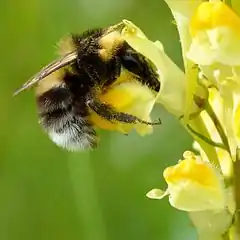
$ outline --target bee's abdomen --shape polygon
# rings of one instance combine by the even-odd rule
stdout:
[[[86,118],[87,112],[84,111],[84,106],[80,104],[76,104],[73,96],[69,89],[63,85],[49,90],[37,98],[37,102],[39,113],[39,117],[40,123],[48,134],[52,141],[56,143],[59,146],[67,149],[71,151],[76,151],[96,147],[97,143],[96,138],[96,134],[94,130]],[[81,111],[76,110],[76,106],[82,107]]]

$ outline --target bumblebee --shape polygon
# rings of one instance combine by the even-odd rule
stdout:
[[[142,124],[153,125],[160,124],[160,122],[149,122],[127,113],[118,111],[112,106],[101,101],[99,96],[120,79],[123,70],[128,73],[126,76],[146,86],[155,92],[159,92],[160,88],[160,84],[158,76],[145,57],[134,50],[121,36],[121,32],[118,28],[112,27],[84,31],[82,34],[74,34],[63,40],[59,43],[60,54],[60,58],[45,67],[28,81],[19,89],[13,94],[16,95],[24,90],[36,85],[36,99],[40,124],[54,143],[61,147],[71,151],[78,151],[97,147],[98,143],[98,138],[96,132],[96,127],[98,123],[91,120],[91,116],[93,113],[110,122],[117,122],[129,124],[137,123]]]

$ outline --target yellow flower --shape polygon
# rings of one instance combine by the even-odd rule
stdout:
[[[185,152],[183,160],[174,166],[166,168],[163,175],[168,186],[166,191],[159,189],[154,189],[146,195],[151,199],[160,199],[168,195],[170,204],[177,209],[189,212],[190,217],[198,232],[199,239],[206,240],[236,239],[231,237],[232,232],[237,233],[232,229],[238,225],[232,221],[236,211],[236,201],[234,191],[235,186],[233,182],[234,176],[233,166],[236,159],[236,149],[240,144],[240,36],[240,18],[234,11],[240,14],[240,5],[238,0],[231,0],[232,10],[224,1],[216,0],[203,1],[199,0],[165,0],[171,10],[177,26],[181,45],[184,64],[184,71],[185,93],[185,106],[183,123],[195,139],[194,147],[199,153],[198,157],[190,152]],[[192,105],[195,100],[204,106],[192,119]],[[199,91],[202,85],[208,94],[204,95],[204,91]],[[197,65],[199,72],[193,68]]]
[[[211,210],[209,211],[191,212],[190,211],[189,216],[193,224],[197,229],[198,235],[198,239],[201,240],[224,240],[223,236],[229,229],[231,225],[232,221],[232,216],[228,211],[227,209],[223,209],[220,211],[215,211]]]
[[[191,43],[191,36],[189,30],[189,23],[190,19],[194,13],[195,10],[199,5],[202,1],[200,0],[165,0],[166,4],[167,3],[171,10],[174,18],[176,22],[179,34],[180,40],[182,46],[183,58],[185,62],[185,55]],[[186,66],[186,61],[185,64]]]
[[[217,117],[221,125],[223,126],[224,130],[228,135],[228,139],[231,150],[234,152],[236,148],[235,139],[229,136],[233,136],[232,129],[232,122],[233,124],[232,117],[232,111],[228,111],[228,113],[226,113],[225,108],[225,103],[223,98],[218,91],[214,88],[210,88],[209,91],[209,96],[208,100],[211,106],[214,110]],[[226,177],[230,177],[232,173],[232,158],[228,151],[221,148],[216,148],[216,150],[219,162],[224,176]],[[202,113],[201,111],[201,116],[204,122],[207,127],[209,133],[212,140],[217,143],[221,143],[222,141],[218,131],[217,130],[215,124],[212,120],[207,113],[208,112],[203,111]],[[209,163],[209,160],[205,153],[197,143],[196,141],[194,144],[194,148],[200,152],[200,154],[204,161],[208,161]]]
[[[138,52],[145,56],[155,67],[159,75],[159,80],[161,84],[161,88],[156,101],[161,104],[171,113],[178,117],[186,115],[186,108],[189,112],[189,114],[194,113],[199,111],[199,107],[192,101],[190,101],[190,106],[188,103],[188,109],[186,106],[187,101],[189,98],[188,93],[188,89],[189,85],[183,72],[165,53],[162,45],[159,41],[153,42],[148,39],[141,30],[132,23],[130,21],[124,20],[125,26],[126,26],[123,31],[122,36],[128,43],[132,47]],[[206,97],[206,93],[201,90],[201,94],[203,98]],[[193,96],[190,97],[192,100]]]
[[[199,5],[195,13],[191,19],[190,27],[190,31],[192,38],[192,42],[189,50],[187,54],[188,58],[194,62],[201,65],[210,65],[216,62],[232,66],[240,65],[240,48],[239,44],[240,38],[240,19],[234,11],[221,1],[204,2]]]
[[[147,38],[141,30],[132,23],[130,21],[124,20],[126,26],[124,30],[122,35],[127,42],[132,47],[138,52],[145,56],[156,68],[159,75],[159,80],[161,84],[160,91],[158,97],[158,102],[160,102],[172,113],[177,116],[181,116],[183,114],[184,104],[184,99],[186,86],[184,80],[184,75],[182,71],[171,61],[165,53],[162,45],[159,41],[154,43]]]
[[[222,209],[226,206],[225,191],[223,179],[218,170],[213,167],[210,163],[204,162],[200,156],[196,156],[190,152],[184,152],[184,160],[181,160],[177,165],[170,167],[166,168],[163,174],[168,186],[167,190],[164,192],[160,190],[154,189],[146,195],[150,198],[160,199],[165,196],[169,194],[169,201],[172,206],[180,210],[192,212],[193,211],[218,210]]]
[[[199,93],[199,87],[197,82],[198,78],[198,72],[196,68],[194,70],[194,63],[187,58],[186,54],[190,46],[192,39],[189,30],[190,19],[192,16],[195,10],[201,2],[201,0],[165,0],[171,10],[178,29],[179,36],[182,50],[182,54],[185,70],[186,93],[185,104],[184,116],[183,121],[184,119],[184,124],[188,123],[190,116],[193,112],[201,112],[196,107],[193,111],[194,95],[196,95],[205,99],[207,94],[203,92],[201,88]]]
[[[136,116],[141,119],[147,121],[151,121],[150,115],[156,99],[156,94],[153,93],[148,87],[143,85],[136,81],[130,82],[123,82],[112,86],[108,91],[101,95],[99,97],[102,102],[109,104],[115,108],[118,111],[130,114]],[[119,131],[123,133],[127,133],[135,128],[138,133],[142,135],[152,132],[152,126],[143,124],[125,124],[117,122],[111,122],[102,118],[98,115],[96,113],[92,112],[90,116],[92,122],[95,122],[98,127],[102,129],[115,130]],[[122,76],[126,73],[123,73],[122,75]]]
[[[114,84],[105,92],[99,96],[101,101],[113,106],[116,110],[134,115],[146,121],[151,121],[150,114],[155,103],[156,102],[160,103],[171,113],[179,118],[184,115],[186,110],[187,90],[187,83],[183,72],[165,53],[162,45],[159,41],[153,42],[149,40],[139,28],[129,21],[123,19],[122,23],[124,26],[121,32],[121,37],[132,47],[138,52],[145,56],[153,66],[159,75],[160,86],[160,90],[158,94],[156,94],[150,90],[147,86],[143,86],[136,81],[131,80],[131,76],[127,76],[128,81],[125,81],[127,72],[123,71],[118,81]],[[96,124],[99,128],[111,130],[116,130],[125,133],[127,133],[134,128],[142,135],[152,132],[152,127],[147,125],[139,124],[122,124],[118,122],[110,122],[102,118],[93,112],[90,117],[90,120]],[[192,101],[190,109],[190,112],[198,112],[199,108]]]
[[[195,62],[191,61],[191,59],[187,58],[187,53],[190,47],[192,42],[192,38],[189,30],[190,26],[190,22],[195,12],[198,7],[202,2],[201,0],[165,0],[172,12],[177,26],[181,45],[182,51],[182,55],[184,63],[184,71],[185,73],[184,80],[186,84],[185,107],[182,122],[184,126],[189,125],[196,131],[209,138],[209,134],[205,125],[199,114],[203,109],[194,107],[193,104],[196,105],[194,100],[195,96],[202,102],[204,108],[204,103],[208,96],[208,91],[202,87],[199,83],[200,81],[198,69],[196,67]],[[207,154],[209,158],[213,162],[217,163],[218,161],[216,151],[203,141],[191,132],[193,137],[197,139],[202,148]]]

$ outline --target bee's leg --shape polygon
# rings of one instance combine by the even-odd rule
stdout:
[[[116,111],[112,106],[105,104],[96,99],[90,98],[89,98],[86,103],[88,107],[98,114],[100,116],[112,122],[116,121],[124,123],[133,124],[140,124],[153,125],[157,125],[161,124],[161,120],[159,119],[155,122],[149,122],[141,119],[133,115],[127,113],[121,112]]]
[[[120,76],[121,72],[121,67],[122,67],[120,58],[117,56],[115,56],[108,62],[107,67],[107,71],[109,74],[107,75],[111,76],[107,78],[104,83],[104,86],[108,86],[115,82],[118,77]]]

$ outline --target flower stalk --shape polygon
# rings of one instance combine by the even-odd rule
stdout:
[[[197,0],[165,0],[172,12],[179,34],[184,65],[183,71],[168,57],[162,44],[158,41],[154,42],[150,41],[140,29],[129,21],[125,20],[120,24],[124,25],[120,36],[133,48],[145,57],[157,72],[161,86],[160,91],[154,95],[140,85],[138,91],[136,83],[124,83],[124,88],[118,84],[108,95],[104,96],[106,101],[114,98],[119,91],[126,94],[126,100],[131,99],[131,104],[126,104],[131,112],[148,119],[154,104],[162,104],[169,112],[175,116],[192,136],[194,140],[193,146],[194,151],[185,151],[182,158],[176,165],[165,168],[163,176],[168,185],[167,190],[155,189],[151,190],[147,195],[150,199],[161,199],[165,197],[169,197],[169,203],[175,208],[181,211],[186,211],[197,231],[200,240],[236,240],[240,239],[240,120],[240,18],[237,14],[240,10],[239,0],[211,0],[207,1]],[[124,109],[125,105],[118,106],[116,101],[116,106],[120,109]],[[131,126],[140,132],[137,126]],[[146,128],[143,132],[147,132]]]
[[[240,237],[240,210],[239,212],[240,206],[240,177],[239,179],[240,173],[240,150],[238,147],[236,150],[236,161],[234,163],[234,181],[235,191],[236,209],[235,215],[236,227],[236,235]]]
[[[172,12],[179,34],[185,71],[179,69],[164,52],[164,48],[159,41],[155,42],[150,41],[140,29],[129,21],[123,21],[125,25],[122,36],[132,47],[146,57],[157,70],[161,87],[154,104],[161,104],[181,122],[194,139],[194,147],[198,154],[188,151],[183,154],[183,158],[174,166],[169,167],[164,171],[163,176],[169,186],[166,190],[152,189],[147,195],[150,199],[161,199],[168,196],[170,204],[179,210],[188,212],[189,216],[197,230],[200,239],[208,240],[234,240],[239,239],[240,227],[239,221],[240,217],[239,211],[240,205],[240,179],[236,176],[240,176],[240,151],[238,147],[240,142],[240,120],[238,124],[240,112],[240,49],[239,45],[240,39],[240,18],[237,14],[240,9],[239,1],[234,0],[230,1],[211,0],[207,1],[195,0],[165,0]]]
[[[223,145],[225,150],[228,151],[229,154],[231,154],[231,152],[229,144],[228,139],[225,132],[223,127],[222,127],[221,123],[218,118],[212,107],[209,103],[208,101],[205,106],[205,109],[208,114],[213,122],[222,141],[222,145]]]
[[[240,19],[236,14],[229,6],[236,7],[240,6],[237,1],[232,1],[232,6],[230,1],[211,0],[207,1],[187,1],[165,0],[171,9],[174,17],[177,24],[180,38],[185,69],[185,74],[189,88],[186,100],[186,105],[185,114],[182,122],[194,138],[200,155],[195,157],[195,160],[199,158],[205,163],[209,163],[216,170],[223,180],[224,184],[221,186],[215,185],[214,189],[220,187],[224,193],[225,197],[223,208],[219,207],[217,211],[213,208],[209,209],[203,203],[199,203],[199,207],[198,211],[188,210],[191,219],[197,230],[200,239],[213,239],[232,240],[239,239],[240,227],[239,221],[240,215],[238,210],[240,206],[240,181],[238,176],[240,176],[240,152],[238,146],[238,133],[236,130],[240,124],[236,122],[237,112],[235,106],[239,106],[237,101],[239,94],[238,89],[240,81],[238,74],[234,74],[234,69],[240,65],[238,51],[236,43],[239,39],[238,30]],[[183,180],[194,185],[194,179],[190,176],[186,176],[180,181],[174,181],[175,187],[169,194],[172,196],[179,195],[178,198],[182,198],[182,193],[178,190],[176,194],[175,189],[180,187]],[[207,88],[208,96],[202,97],[197,90],[202,84]],[[200,78],[197,82],[196,74],[193,69],[193,65],[197,65],[204,80]],[[199,108],[199,113],[194,115],[190,104],[194,101]],[[159,198],[155,189],[155,195],[148,195],[152,198]],[[172,205],[177,208],[181,209],[182,202],[180,205]],[[233,78],[235,83],[235,88],[231,88],[232,85]],[[203,224],[209,221],[210,226]],[[164,176],[169,186],[169,180]],[[233,151],[237,146],[237,152]],[[180,162],[176,165],[180,168]],[[208,199],[211,198],[209,193]],[[238,12],[240,8],[235,11]],[[200,173],[204,176],[203,172]]]

